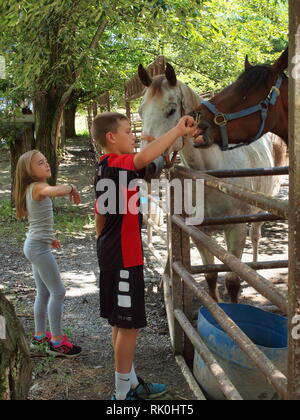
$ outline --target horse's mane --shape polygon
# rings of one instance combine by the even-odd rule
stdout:
[[[239,77],[236,82],[236,86],[242,95],[244,95],[250,90],[256,90],[267,87],[270,76],[273,74],[272,70],[272,66],[266,65],[256,65],[249,68],[243,73]]]

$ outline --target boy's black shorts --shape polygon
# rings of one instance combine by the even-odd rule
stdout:
[[[145,310],[144,287],[144,281],[143,266],[137,266],[113,271],[100,270],[100,313],[101,317],[106,318],[111,325],[126,329],[136,329],[143,328],[147,326]]]

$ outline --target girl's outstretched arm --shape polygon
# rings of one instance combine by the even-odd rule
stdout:
[[[74,185],[70,185],[64,184],[55,186],[51,186],[44,182],[40,182],[35,185],[33,189],[33,199],[37,201],[41,201],[45,197],[49,197],[51,198],[64,196],[69,195],[74,204],[79,205],[81,202],[80,194],[79,193]]]

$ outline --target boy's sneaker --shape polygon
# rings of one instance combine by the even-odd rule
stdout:
[[[40,339],[35,336],[33,338],[31,344],[33,347],[38,346],[44,344],[49,344],[51,340],[51,334],[50,332],[46,332],[46,335]]]
[[[78,356],[79,356],[82,351],[81,347],[73,345],[73,344],[69,342],[67,336],[64,336],[63,340],[62,341],[58,346],[54,346],[52,342],[50,340],[49,346],[49,350],[47,350],[48,353],[58,357],[74,358]]]
[[[145,383],[143,379],[139,377],[138,378],[139,384],[133,391],[139,399],[153,399],[158,397],[161,396],[167,392],[167,386],[163,384],[153,383]]]
[[[130,390],[127,394],[126,398],[124,399],[127,400],[139,400],[139,399],[134,390]],[[115,394],[114,394],[111,399],[112,400],[117,400]]]

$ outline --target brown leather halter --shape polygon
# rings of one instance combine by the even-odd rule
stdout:
[[[166,169],[170,169],[174,164],[176,160],[178,153],[178,151],[174,151],[172,157],[172,159],[170,159],[170,155],[168,153],[164,155],[165,163],[165,167]],[[149,143],[155,140],[156,140],[156,138],[146,134],[142,133],[141,137],[141,141],[142,140],[149,142]]]

